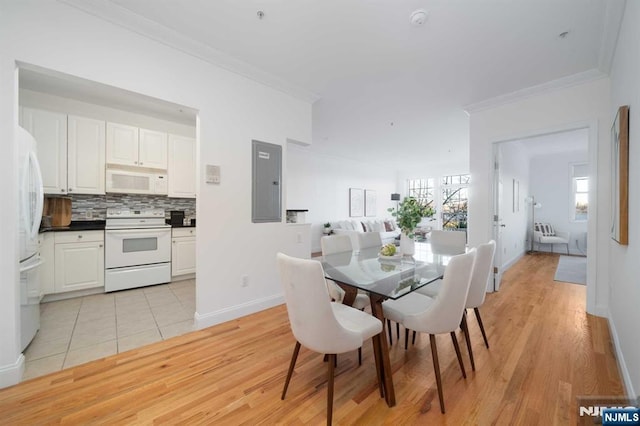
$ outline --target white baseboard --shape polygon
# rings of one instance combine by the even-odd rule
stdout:
[[[620,348],[620,344],[616,328],[611,315],[610,311],[608,311],[608,323],[610,332],[613,339],[614,346],[618,367],[622,375],[624,383],[626,395],[629,399],[635,400],[638,394],[634,390],[630,375],[622,353]]]
[[[280,294],[280,295],[271,296],[226,308],[213,312],[202,314],[196,312],[194,316],[195,322],[195,329],[200,329],[212,326],[258,312],[284,303],[284,295]]]
[[[512,266],[524,256],[525,252],[523,251],[519,253],[510,260],[506,262],[502,265],[502,268],[503,272],[510,268]]]
[[[0,388],[3,388],[17,384],[21,382],[24,370],[25,357],[21,353],[15,363],[8,365],[0,366]]]

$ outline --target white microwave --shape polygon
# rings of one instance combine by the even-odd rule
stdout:
[[[155,173],[137,172],[113,169],[106,169],[106,192],[113,193],[128,193],[143,194],[168,195],[168,179],[166,174]]]

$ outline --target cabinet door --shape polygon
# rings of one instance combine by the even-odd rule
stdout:
[[[112,164],[116,164],[134,166],[138,166],[138,128],[126,125],[113,123],[106,123],[106,162]]]
[[[57,293],[104,286],[104,253],[103,242],[83,242],[79,243],[67,243],[55,245],[55,290]]]
[[[169,135],[168,186],[168,197],[196,198],[196,143],[195,139],[181,136]]]
[[[98,120],[75,116],[68,116],[68,192],[86,194],[105,194],[105,122]]]
[[[67,193],[67,116],[63,114],[23,107],[22,125],[36,140],[39,160],[42,174],[44,192],[51,194]]]
[[[43,263],[40,267],[40,281],[41,279],[40,288],[43,294],[51,294],[55,292],[54,280],[55,270],[54,263],[55,259],[54,242],[54,237],[53,232],[39,233],[39,251]]]
[[[185,237],[181,238],[173,238],[172,243],[172,276],[177,276],[186,274],[195,273],[196,269],[195,261],[196,257],[195,246],[195,237]]]
[[[167,134],[160,132],[144,129],[139,129],[139,161],[138,166],[162,169],[167,170]]]

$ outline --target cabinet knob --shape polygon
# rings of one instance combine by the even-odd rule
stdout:
[[[103,246],[103,244],[100,244],[99,247],[102,248]]]
[[[63,189],[61,189],[61,192],[63,193],[66,191]]]
[[[134,164],[138,164],[138,162],[136,161],[134,161]]]
[[[141,162],[138,164],[143,165],[143,163]]]
[[[82,235],[78,235],[78,239],[82,239],[84,237]]]
[[[72,188],[70,188],[69,187],[68,192],[72,192]]]
[[[176,242],[175,240],[172,241],[174,245]]]

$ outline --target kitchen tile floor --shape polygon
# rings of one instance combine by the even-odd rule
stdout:
[[[163,340],[192,331],[195,308],[195,280],[186,280],[167,284],[112,293],[94,295],[41,304],[41,328],[25,352],[26,365],[23,380],[28,379]]]

